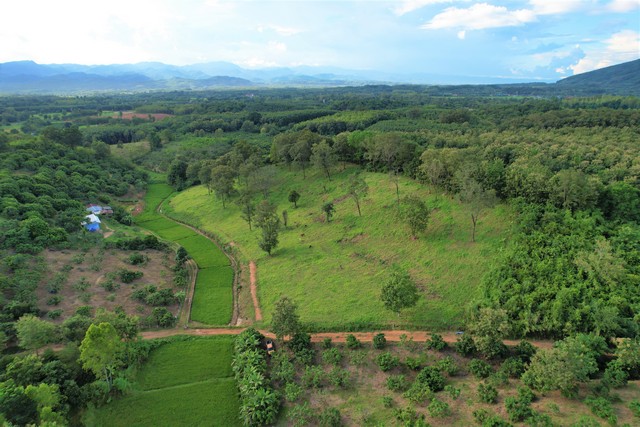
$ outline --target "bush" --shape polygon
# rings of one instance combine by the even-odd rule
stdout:
[[[361,343],[353,334],[349,334],[346,338],[346,343],[348,348],[354,350],[352,349],[357,349],[361,347]]]
[[[441,351],[445,349],[446,347],[446,343],[443,339],[441,335],[437,334],[432,334],[431,339],[430,339],[426,341],[426,346],[428,349],[432,349],[437,351]]]
[[[322,352],[322,358],[324,364],[330,364],[334,366],[338,366],[341,362],[343,358],[343,354],[336,348],[331,348]]]
[[[455,349],[457,353],[465,357],[470,356],[476,353],[477,349],[475,343],[473,339],[470,335],[464,335],[460,336],[455,345]]]
[[[520,387],[518,390],[518,397],[507,397],[505,400],[505,406],[511,421],[516,422],[521,422],[535,415],[530,406],[531,402],[535,399],[534,393],[527,387]]]
[[[450,376],[455,376],[458,371],[458,367],[454,359],[450,356],[446,356],[438,361],[435,366],[442,372],[446,373]]]
[[[146,255],[138,253],[134,253],[129,256],[125,261],[131,265],[143,265],[147,263],[149,258]]]
[[[384,333],[377,333],[373,338],[373,348],[376,349],[384,349],[386,346],[386,339]]]
[[[318,422],[320,426],[325,427],[339,427],[343,425],[340,413],[338,409],[329,407],[323,410],[318,417]]]
[[[530,363],[531,359],[536,352],[536,348],[528,341],[522,340],[519,344],[515,346],[514,351],[514,355],[519,358],[525,363]]]
[[[640,418],[640,400],[636,400],[638,399],[630,401],[628,406],[631,411],[634,415],[636,417]]]
[[[478,378],[486,378],[490,376],[493,372],[491,365],[484,361],[479,359],[474,359],[469,362],[468,368],[469,372],[473,375]]]
[[[498,393],[497,389],[493,386],[485,383],[481,383],[478,387],[478,397],[480,402],[494,404],[497,402]]]
[[[508,357],[502,364],[499,370],[508,376],[508,377],[516,379],[521,377],[525,370],[525,365],[522,359],[515,357]]]
[[[452,400],[457,400],[462,390],[451,385],[447,385],[444,387],[444,391],[448,393]]]
[[[383,407],[388,408],[394,407],[393,406],[394,402],[392,396],[384,396],[383,395],[382,400]]]
[[[330,383],[335,387],[348,388],[350,384],[350,375],[348,371],[335,366],[328,374],[327,377]]]
[[[387,388],[391,391],[398,392],[403,392],[408,389],[410,384],[404,375],[400,374],[401,375],[392,375],[386,378],[386,384]]]
[[[616,425],[617,421],[617,417],[614,412],[611,402],[605,398],[601,397],[588,397],[584,402],[591,410],[593,414],[599,417],[608,421],[612,425]]]
[[[380,354],[376,357],[376,363],[384,373],[398,366],[399,364],[399,359],[397,356],[393,355],[389,352],[385,352]]]
[[[305,403],[293,405],[287,414],[287,418],[290,422],[292,426],[297,427],[302,427],[310,424],[312,419],[312,412],[308,402],[303,402]]]
[[[605,386],[609,388],[619,388],[625,386],[627,383],[628,378],[628,374],[618,363],[612,362],[606,368],[603,376],[602,381]]]
[[[416,411],[412,406],[408,406],[403,409],[397,408],[399,409],[394,410],[394,415],[401,425],[417,427],[418,426],[426,426],[424,419],[424,415],[419,415]]]
[[[90,317],[92,312],[93,308],[92,306],[81,306],[76,309],[76,314],[82,316]]]
[[[409,368],[413,370],[418,370],[422,368],[422,359],[419,357],[413,358],[415,357],[407,357],[404,363]]]
[[[325,374],[321,367],[317,366],[306,366],[301,378],[302,384],[305,388],[320,388],[324,379]]]
[[[414,381],[410,388],[403,394],[403,398],[404,397],[413,403],[420,404],[424,403],[428,399],[432,398],[434,396],[434,392],[425,384],[423,384],[418,381]]]
[[[62,303],[63,297],[58,295],[54,295],[47,300],[47,305],[55,305],[53,306],[60,304],[61,301]]]
[[[117,273],[119,280],[123,283],[127,284],[132,282],[142,277],[144,273],[140,271],[132,271],[125,269],[120,269]]]
[[[174,316],[169,310],[164,307],[157,307],[153,309],[152,316],[158,326],[163,327],[170,327],[174,326],[177,320]]]
[[[443,418],[451,415],[451,410],[448,404],[434,397],[430,403],[427,408],[431,416],[437,418]]]
[[[57,309],[50,311],[46,314],[48,318],[53,320],[58,318],[62,315],[63,311],[62,309]]]
[[[332,346],[332,339],[329,337],[325,338],[324,337],[323,344],[323,348],[326,349],[330,349]]]
[[[294,382],[288,382],[287,384],[286,382],[284,389],[284,393],[285,399],[289,402],[295,402],[299,397],[302,393],[302,389],[299,385]]]
[[[473,410],[473,415],[474,419],[477,424],[484,425],[484,423],[490,416],[490,414],[488,410],[484,409],[479,409],[474,411]]]
[[[422,384],[427,386],[430,390],[434,392],[438,392],[444,389],[445,383],[445,379],[436,367],[424,367],[416,377],[416,381]]]
[[[285,351],[275,352],[275,353],[272,357],[272,365],[271,376],[274,380],[283,382],[288,383],[292,381],[295,375],[295,368],[293,364]]]

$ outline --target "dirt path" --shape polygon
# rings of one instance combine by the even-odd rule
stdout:
[[[390,331],[366,332],[338,332],[316,333],[311,334],[311,338],[312,342],[321,342],[326,338],[331,338],[333,342],[342,343],[346,341],[346,336],[352,334],[362,342],[372,342],[375,335],[381,332],[384,333],[386,339],[390,342],[400,342],[402,335],[406,335],[407,339],[412,338],[414,342],[425,342],[431,337],[431,333],[426,331],[416,331],[388,330]],[[210,336],[215,335],[236,335],[242,332],[244,328],[217,328],[213,329],[188,329],[178,330],[174,329],[142,332],[140,335],[145,339],[165,338],[176,335]],[[457,335],[453,332],[442,332],[440,334],[446,343],[453,344],[457,341]],[[527,340],[536,347],[541,348],[551,348],[554,341],[536,340]],[[519,343],[519,340],[504,340],[504,344],[513,346]],[[274,339],[274,334],[268,331],[260,330],[261,334]]]
[[[250,269],[250,290],[254,307],[255,315],[255,320],[260,321],[263,319],[261,310],[258,299],[257,290],[257,267],[255,262],[251,261],[249,265]]]

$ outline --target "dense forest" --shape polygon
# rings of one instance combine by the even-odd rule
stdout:
[[[110,321],[126,349],[118,367],[135,365],[147,355],[151,346],[128,341],[137,333],[140,319],[118,312],[101,311],[92,316],[78,314],[55,326],[38,318],[46,314],[36,305],[35,289],[43,283],[43,251],[48,248],[63,250],[93,247],[98,239],[80,227],[88,203],[111,204],[116,222],[129,226],[133,220],[127,208],[146,189],[150,172],[162,173],[177,191],[202,184],[222,202],[239,204],[249,221],[259,221],[259,202],[269,194],[274,166],[303,171],[314,167],[331,179],[331,174],[347,165],[412,179],[424,186],[470,205],[474,229],[480,212],[503,202],[515,211],[516,230],[488,275],[479,280],[483,297],[467,308],[469,329],[491,312],[508,320],[510,337],[543,337],[560,339],[582,332],[606,338],[639,337],[640,306],[640,98],[607,96],[577,98],[502,96],[487,97],[450,95],[432,87],[406,86],[371,86],[355,88],[231,90],[214,92],[185,92],[62,98],[39,96],[0,97],[0,339],[11,350],[1,358],[3,392],[14,397],[0,407],[6,419],[19,426],[38,420],[65,423],[86,403],[105,401],[112,389],[125,390],[124,377],[106,378],[109,389],[100,388],[94,380],[103,378],[100,370],[81,370],[78,346],[91,326]],[[63,353],[14,357],[15,343],[35,351],[53,335],[57,342],[76,342]],[[139,143],[145,150],[127,159],[126,148]],[[33,397],[48,393],[56,397],[49,406]],[[52,390],[33,390],[47,383]]]

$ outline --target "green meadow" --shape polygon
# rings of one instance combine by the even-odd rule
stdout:
[[[175,191],[169,185],[161,183],[154,183],[149,185],[145,198],[145,210],[135,218],[136,224],[153,232],[162,238],[176,243],[183,246],[199,267],[190,319],[208,325],[227,325],[232,317],[233,299],[232,289],[233,283],[233,272],[229,260],[215,243],[191,229],[166,218],[156,212],[157,207]]]
[[[88,413],[85,420],[86,425],[103,426],[220,426],[229,427],[241,425],[238,417],[239,403],[235,382],[232,376],[231,367],[233,348],[233,337],[227,336],[202,338],[177,338],[152,351],[149,359],[136,374],[134,380],[134,390],[124,397]]]
[[[433,209],[427,231],[417,239],[411,238],[407,227],[398,216],[395,187],[387,174],[363,173],[369,187],[369,195],[362,203],[362,217],[358,216],[354,201],[345,196],[346,177],[356,169],[350,168],[327,179],[314,170],[308,172],[306,181],[300,173],[281,169],[269,198],[278,205],[278,213],[288,210],[288,227],[281,227],[278,246],[271,256],[260,250],[257,244],[260,230],[250,231],[234,203],[228,203],[226,208],[202,186],[193,187],[174,196],[163,208],[166,214],[220,236],[225,243],[233,241],[243,259],[256,261],[258,268],[258,292],[265,318],[269,320],[276,301],[285,294],[298,303],[301,320],[318,329],[372,328],[380,326],[418,327],[439,330],[461,327],[465,306],[480,295],[480,280],[507,243],[512,223],[511,212],[502,204],[480,217],[475,244],[471,242],[471,222],[469,209],[455,199],[434,192],[411,179],[399,178],[400,197],[414,194],[424,199]],[[417,305],[398,316],[384,309],[378,296],[394,263],[406,269],[421,289],[422,297]],[[329,224],[325,220],[320,206],[328,201],[334,201],[336,213]],[[301,194],[297,209],[286,199],[293,188]]]

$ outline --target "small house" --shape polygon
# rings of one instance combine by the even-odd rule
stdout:
[[[87,211],[93,213],[91,214],[96,214],[96,215],[101,213],[103,209],[103,207],[99,205],[93,204],[89,204],[86,209]]]
[[[101,222],[97,215],[93,214],[91,214],[84,217],[87,219],[80,224],[83,225],[87,231],[91,232],[95,232],[99,230],[100,230],[100,224]]]
[[[102,206],[102,208],[100,214],[109,215],[113,214],[114,213],[112,207],[110,206]]]

